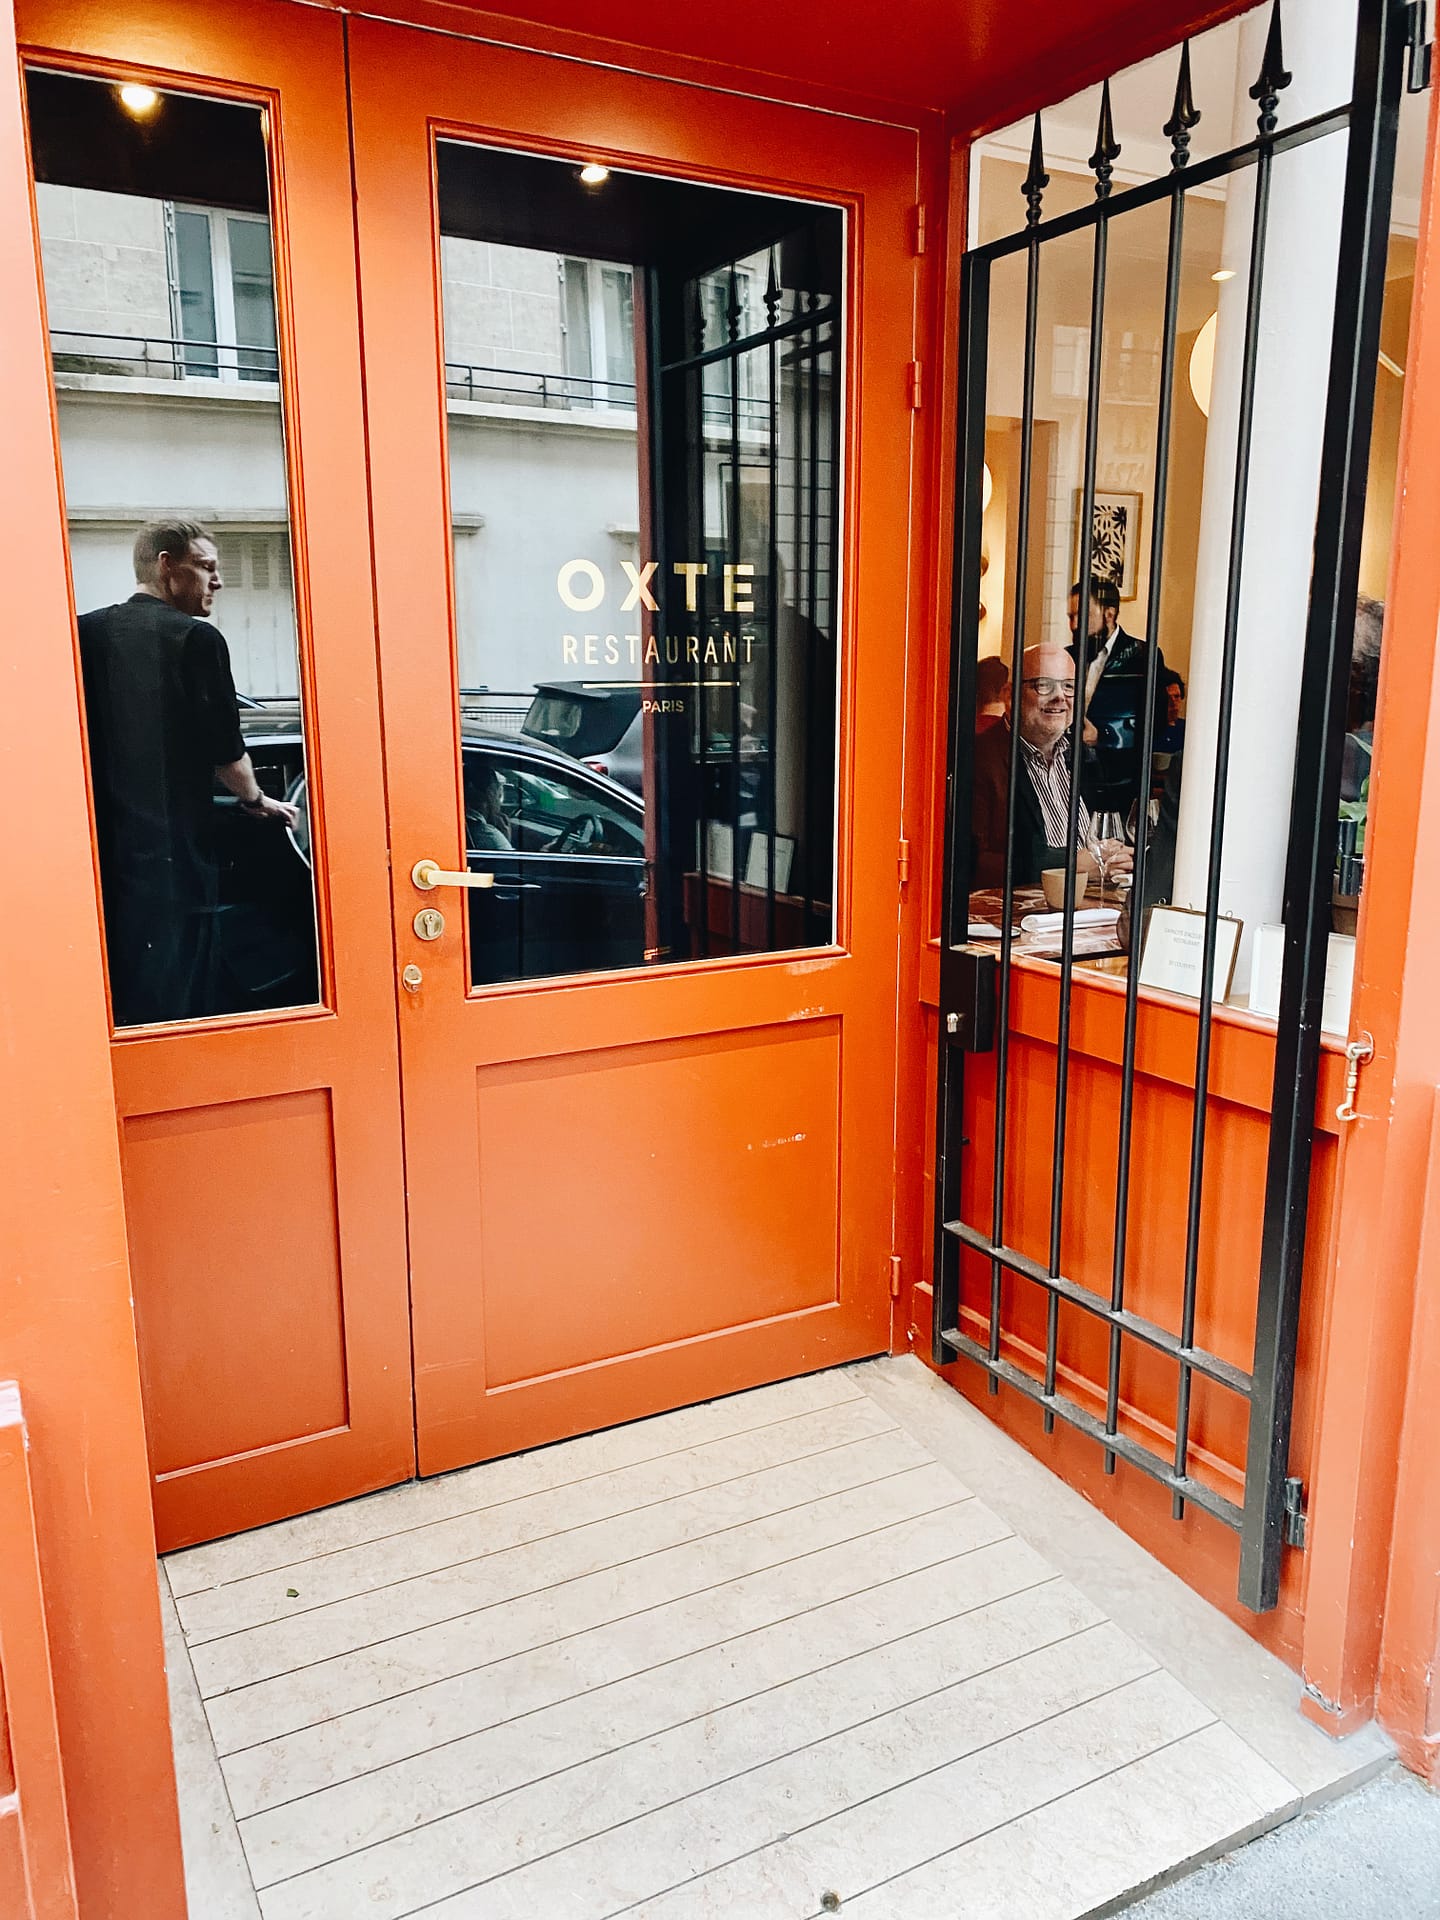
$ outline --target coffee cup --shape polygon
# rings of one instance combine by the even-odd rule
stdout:
[[[1048,907],[1056,911],[1062,910],[1065,902],[1067,870],[1063,868],[1054,868],[1043,871],[1040,876],[1042,889]],[[1076,871],[1074,897],[1077,907],[1085,896],[1089,875],[1084,868]]]

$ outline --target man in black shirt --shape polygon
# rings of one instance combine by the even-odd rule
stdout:
[[[215,778],[257,819],[293,826],[298,810],[262,793],[240,731],[237,701],[225,639],[205,618],[222,583],[215,542],[199,523],[177,519],[142,526],[133,547],[137,591],[128,601],[83,615],[78,622],[113,1011],[117,1027],[197,1017],[222,1011],[217,973],[216,925],[218,874],[213,841]]]
[[[1114,581],[1092,575],[1081,642],[1080,583],[1073,585],[1069,595],[1070,652],[1084,678],[1085,752],[1081,787],[1086,802],[1094,812],[1118,811],[1125,822],[1132,807],[1149,794],[1149,755],[1141,751],[1141,733],[1150,643],[1126,632],[1119,621],[1120,595]],[[1163,693],[1157,696],[1154,735],[1164,726],[1165,705]],[[1157,684],[1163,683],[1167,665],[1161,653],[1157,661]]]

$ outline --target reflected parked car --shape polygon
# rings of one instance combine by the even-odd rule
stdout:
[[[539,682],[521,727],[524,736],[542,741],[638,795],[643,794],[643,727],[640,688],[624,686],[607,687],[590,682]]]
[[[236,798],[215,783],[215,850],[219,873],[219,939],[222,1010],[244,1012],[313,1004],[320,997],[313,893],[309,865],[292,836],[272,823],[253,819],[240,809]],[[304,779],[304,757],[298,701],[260,702],[241,696],[241,730],[261,789],[272,798],[283,799]]]
[[[467,730],[462,735],[467,867],[496,876],[493,888],[469,892],[472,983],[478,985],[637,966],[644,958],[646,870],[643,811],[636,794],[537,742]],[[307,795],[297,729],[292,735],[298,768],[284,795],[302,809],[294,836],[278,836],[308,866],[310,858]]]

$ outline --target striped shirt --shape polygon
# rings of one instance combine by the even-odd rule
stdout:
[[[1022,737],[1019,744],[1023,761],[1039,804],[1048,844],[1056,849],[1066,847],[1071,794],[1069,757],[1071,736],[1067,731],[1048,758]],[[1094,851],[1097,844],[1090,814],[1082,799],[1078,809],[1078,843]]]

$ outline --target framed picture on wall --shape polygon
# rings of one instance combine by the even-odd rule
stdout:
[[[1097,489],[1094,496],[1091,543],[1091,575],[1115,581],[1122,601],[1136,599],[1138,592],[1138,568],[1142,496],[1137,492],[1114,492]],[[1078,578],[1081,561],[1080,524],[1084,490],[1076,488],[1074,496],[1073,524],[1075,528],[1074,577]]]

